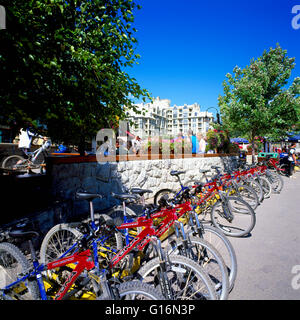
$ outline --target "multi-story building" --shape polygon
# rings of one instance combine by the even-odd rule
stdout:
[[[158,135],[162,135],[166,134],[176,136],[180,131],[185,135],[190,128],[194,134],[199,132],[206,134],[210,126],[210,124],[213,120],[213,114],[210,112],[200,110],[200,105],[196,103],[191,105],[177,106],[176,105],[172,106],[170,100],[157,98],[156,98],[150,103],[143,104],[143,103],[135,105],[138,112],[131,110],[127,110],[128,121],[129,119],[134,123],[130,127],[131,132],[141,137],[158,134]]]

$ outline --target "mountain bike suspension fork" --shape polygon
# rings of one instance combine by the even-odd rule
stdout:
[[[189,219],[191,223],[190,224],[197,233],[200,238],[203,238],[204,230],[203,226],[200,222],[197,213],[193,211],[191,215],[190,214],[190,219]],[[194,217],[194,221],[193,220]],[[195,223],[193,222],[195,221]]]
[[[107,279],[106,272],[108,271],[105,271],[99,278],[99,284],[102,291],[101,298],[104,300],[120,300],[120,297],[117,289],[114,289],[114,288],[110,286],[109,282]]]
[[[160,268],[159,275],[158,275],[161,287],[161,289],[164,295],[169,299],[173,299],[173,293],[172,291],[170,282],[167,275],[168,267],[168,257],[162,248],[160,239],[152,235],[151,240],[152,244],[156,251],[159,259]]]
[[[126,204],[124,200],[122,204],[123,208],[123,213],[124,219],[124,223],[130,222],[130,218],[129,220],[127,215],[126,208]],[[125,238],[125,242],[127,246],[130,242],[129,233],[129,228],[128,228],[124,230]]]
[[[38,271],[40,265],[39,264],[34,248],[31,240],[28,240],[29,247],[33,263],[33,265],[36,275],[35,275],[38,285],[42,301],[43,300],[47,300],[47,297],[45,288],[41,273]]]
[[[194,254],[192,248],[192,244],[190,239],[189,234],[186,234],[183,223],[177,220],[176,222],[175,220],[175,230],[177,239],[181,239],[183,246],[180,247],[180,254],[187,257],[192,259],[194,258]],[[170,244],[172,249],[175,250],[177,249],[177,245],[176,241],[172,241]]]
[[[238,187],[238,183],[234,180],[232,181],[233,187],[238,197],[242,196],[241,195]]]
[[[100,227],[97,227],[95,222],[94,209],[93,202],[91,199],[89,202],[90,211],[91,223],[91,227],[89,231],[91,235],[92,234],[95,233],[98,229]],[[95,240],[92,245],[93,255],[95,257],[99,256],[98,255],[98,250],[97,243]],[[99,264],[98,259],[95,259],[94,263],[96,268],[99,268]]]
[[[219,191],[220,198],[222,207],[223,208],[224,216],[229,222],[232,222],[233,218],[234,218],[229,207],[227,198],[226,197],[223,193],[222,191]]]

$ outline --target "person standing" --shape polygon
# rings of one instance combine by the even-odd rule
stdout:
[[[192,145],[192,154],[194,154],[198,153],[199,149],[199,142],[196,136],[194,135],[192,130],[190,128],[188,131],[188,138],[189,138]]]
[[[134,153],[137,155],[139,155],[141,147],[141,138],[138,136],[136,136],[132,142],[133,150],[134,148]]]
[[[296,150],[295,149],[296,145],[297,144],[293,143],[290,148],[289,151],[288,162],[289,160],[289,177],[292,177],[294,171],[294,167],[296,163],[296,158],[295,154]]]
[[[43,136],[35,134],[31,128],[32,128],[32,124],[29,124],[28,128],[25,129],[23,128],[20,129],[19,139],[18,148],[22,151],[23,155],[26,159],[28,158],[28,154],[27,154],[30,150],[32,142],[33,137],[38,137],[44,140],[44,141],[48,139],[47,138]]]
[[[199,143],[199,149],[198,153],[202,153],[201,154],[205,153],[206,147],[206,142],[202,133],[199,132],[197,135],[197,136]]]

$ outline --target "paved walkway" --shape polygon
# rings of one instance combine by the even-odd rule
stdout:
[[[229,300],[300,300],[300,173],[298,172],[293,176],[296,178],[284,178],[284,188],[280,194],[272,194],[270,199],[266,199],[256,210],[257,223],[250,237],[246,238],[229,238],[235,248],[238,262],[238,272],[235,286],[229,296]],[[292,268],[297,273],[292,273]]]

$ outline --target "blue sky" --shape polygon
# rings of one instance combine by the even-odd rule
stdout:
[[[300,29],[296,30],[292,28],[291,22],[295,14],[291,14],[294,5],[300,5],[300,0],[250,0],[216,0],[212,1],[192,0],[181,1],[177,0],[140,0],[143,9],[137,11],[134,26],[139,31],[135,34],[138,41],[136,52],[140,54],[139,64],[128,70],[129,74],[137,79],[138,83],[149,91],[153,96],[171,100],[172,105],[199,103],[204,111],[210,107],[217,107],[219,94],[223,93],[222,84],[226,74],[231,72],[236,65],[243,67],[247,65],[252,58],[256,58],[262,54],[264,50],[274,46],[278,43],[287,50],[288,56],[296,58],[296,67],[293,71],[292,78],[300,76]]]

